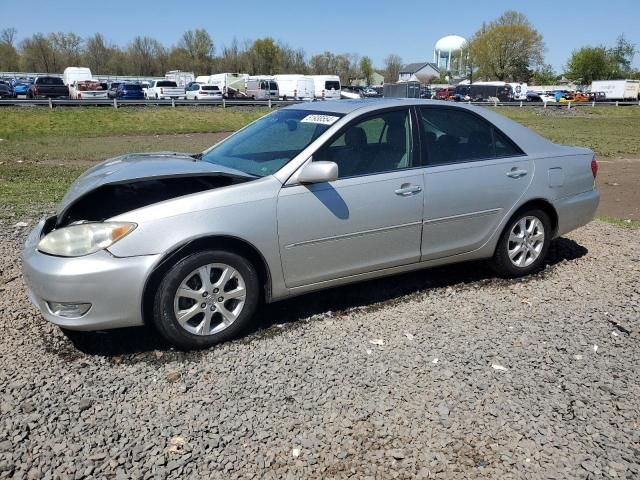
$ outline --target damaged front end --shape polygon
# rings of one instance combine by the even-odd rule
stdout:
[[[75,224],[90,222],[101,222],[118,215],[150,205],[175,198],[245,182],[258,178],[239,171],[201,161],[191,155],[161,152],[153,154],[134,154],[108,160],[90,169],[75,181],[60,204],[56,215],[46,220],[41,235],[45,235],[56,229]]]

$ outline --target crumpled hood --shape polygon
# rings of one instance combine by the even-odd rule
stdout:
[[[236,170],[194,159],[191,155],[185,153],[167,152],[156,152],[152,153],[143,153],[129,154],[112,158],[100,163],[86,171],[72,184],[57,208],[57,215],[61,216],[63,212],[79,198],[103,185],[125,183],[136,180],[168,178],[169,177],[207,175],[217,174],[235,177],[250,177]]]

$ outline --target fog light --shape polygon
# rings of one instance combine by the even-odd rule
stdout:
[[[91,307],[91,303],[69,303],[51,302],[47,302],[48,307],[52,314],[65,318],[80,318],[88,312]]]

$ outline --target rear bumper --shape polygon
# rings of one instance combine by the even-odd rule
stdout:
[[[29,299],[37,306],[46,320],[63,328],[74,330],[97,330],[142,325],[142,298],[145,282],[159,257],[155,255],[121,258],[115,257],[106,251],[101,251],[84,257],[70,258],[57,257],[40,253],[36,248],[42,228],[42,221],[31,233],[26,242],[22,257],[23,263],[23,273]],[[49,308],[47,301],[67,303],[91,303],[89,311],[79,318],[67,318],[56,315]]]
[[[570,231],[587,224],[594,218],[600,199],[600,193],[595,187],[593,190],[569,197],[557,200],[553,203],[558,215],[558,229],[555,236],[562,235]]]

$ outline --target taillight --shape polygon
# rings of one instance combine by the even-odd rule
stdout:
[[[82,99],[82,95],[79,93],[78,92],[77,97],[78,99]]]
[[[165,93],[164,92],[163,88],[161,88],[160,91],[161,94]]]
[[[596,160],[595,156],[594,156],[591,162],[591,169],[594,179],[596,178],[598,170],[598,164]]]

